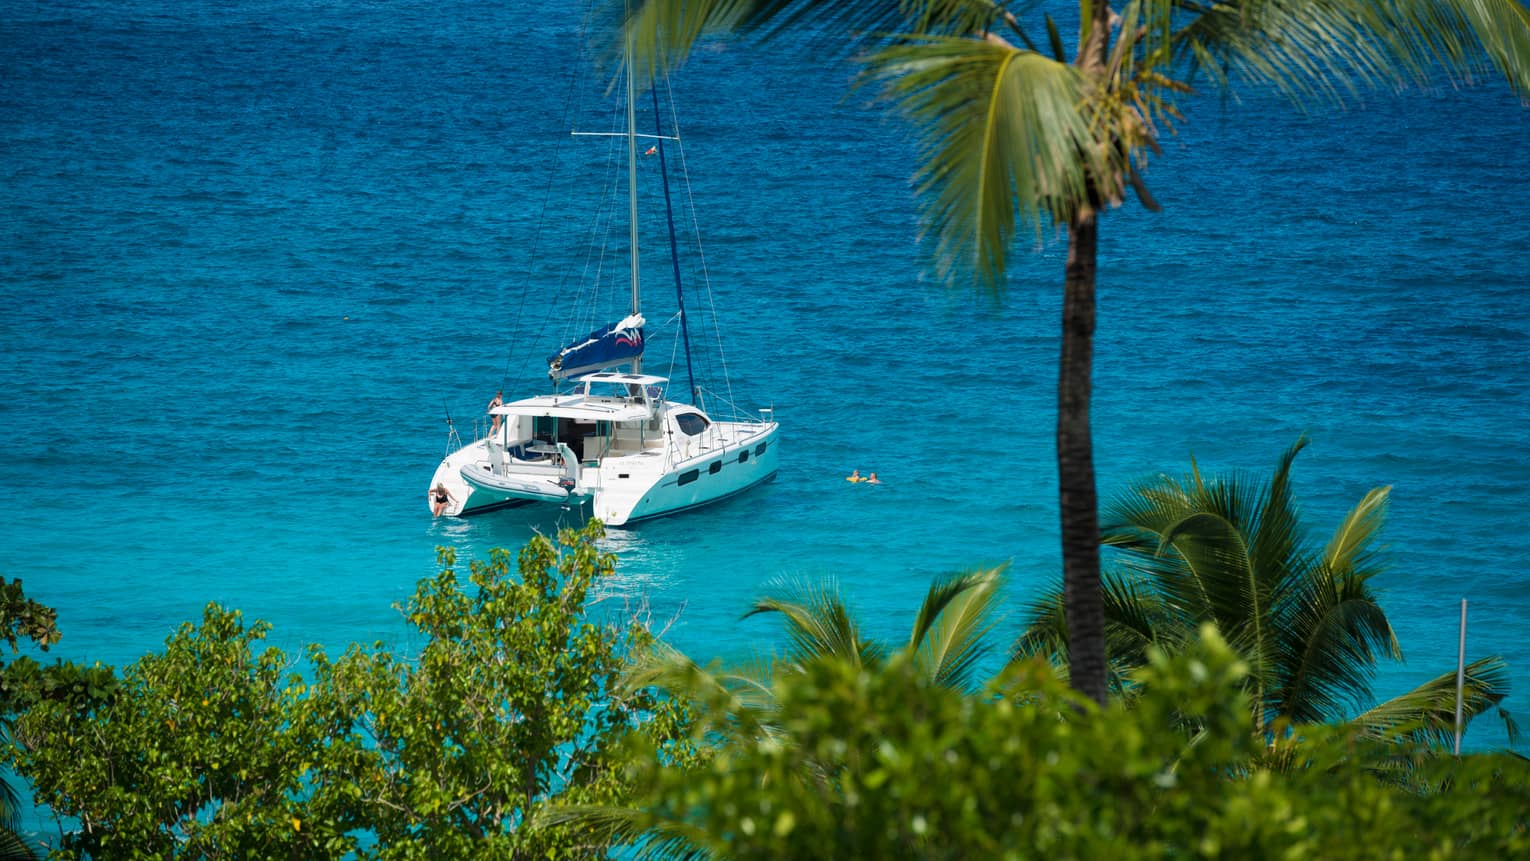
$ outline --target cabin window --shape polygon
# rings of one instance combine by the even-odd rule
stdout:
[[[760,457],[767,450],[768,442],[762,442],[755,448],[754,453],[756,458]]]
[[[709,469],[709,474],[716,474],[721,471],[722,464],[721,460],[710,464]]]
[[[747,462],[749,458],[749,452],[746,448],[746,450],[741,451],[738,457],[738,462],[743,463]]]
[[[681,474],[678,478],[677,485],[682,486],[690,483],[696,481],[699,475],[699,470],[693,469]]]
[[[695,413],[685,413],[677,416],[676,421],[681,431],[690,436],[696,436],[703,432],[708,424],[707,418]]]

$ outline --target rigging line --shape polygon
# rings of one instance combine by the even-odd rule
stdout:
[[[678,139],[677,146],[681,167],[681,175],[683,179],[696,242],[698,260],[701,267],[704,292],[711,315],[711,325],[714,336],[723,382],[729,402],[734,401],[730,374],[728,370],[724,344],[715,302],[715,297],[710,284],[710,277],[700,231],[693,191],[686,159],[683,139]],[[672,127],[675,131],[677,138],[681,138],[680,127],[671,81],[666,75],[664,82],[669,102]]]
[[[551,329],[560,331],[557,340],[560,347],[580,338],[604,322],[601,309],[605,307],[606,260],[610,250],[609,243],[615,220],[615,202],[619,184],[615,167],[619,159],[620,145],[614,140],[607,145],[602,166],[592,170],[588,160],[580,160],[578,170],[571,167],[566,176],[569,201],[590,196],[577,193],[579,189],[599,188],[593,206],[586,206],[578,220],[589,226],[584,235],[582,262],[579,266],[564,266],[555,297],[572,297],[572,301],[559,301],[559,305],[568,308],[564,314],[543,314],[539,335]],[[574,116],[583,117],[592,75],[581,72],[577,79],[585,85],[578,90],[579,100]],[[612,127],[619,123],[619,110],[604,98],[598,103],[607,109]],[[579,69],[586,69],[587,52],[581,52]],[[568,132],[565,139],[585,133]],[[601,178],[595,183],[588,182],[591,175]],[[565,213],[565,220],[573,218],[575,213]],[[538,343],[544,343],[549,339],[538,337]],[[566,122],[564,127],[572,127],[574,122]]]
[[[671,379],[671,384],[673,384],[674,372],[677,364],[680,345],[680,339],[672,339],[671,357],[666,375]],[[692,391],[689,398],[693,405],[697,402],[696,392]],[[664,398],[669,399],[669,395],[667,391]]]
[[[565,340],[581,337],[604,322],[601,309],[607,307],[606,260],[612,252],[610,244],[617,220],[617,204],[619,196],[624,202],[625,196],[620,194],[619,164],[622,152],[621,141],[613,138],[606,143],[604,167],[599,171],[602,184],[587,240],[587,253],[586,264],[579,277],[579,288],[567,322],[573,326],[573,330],[566,333]],[[622,122],[621,113],[617,106],[608,104],[609,120],[613,127]],[[593,276],[590,271],[589,258],[597,248]]]
[[[603,306],[600,300],[611,226],[615,218],[613,204],[616,192],[612,166],[616,161],[614,147],[608,145],[605,168],[599,174],[607,179],[601,188],[586,237],[584,261],[577,277],[578,288],[574,293],[575,298],[565,325],[573,328],[564,331],[561,343],[581,337],[598,323],[598,309]],[[570,270],[565,270],[560,296],[565,293],[568,281],[575,277]]]
[[[692,405],[697,404],[699,399],[692,362],[688,326],[684,314],[684,297],[677,243],[675,234],[673,208],[667,169],[664,141],[661,137],[656,147],[658,156],[664,199],[673,274],[681,320],[680,328],[687,366],[688,381]],[[654,86],[651,91],[656,132],[663,132],[660,128],[662,117],[659,104],[658,87]]]
[[[581,136],[586,137],[616,137],[627,138],[626,134],[622,132],[583,132],[575,131],[570,134],[577,137]],[[632,137],[645,140],[678,141],[679,137],[656,134],[651,134],[635,133]]]

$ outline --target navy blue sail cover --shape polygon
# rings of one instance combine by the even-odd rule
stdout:
[[[550,376],[558,380],[582,373],[610,367],[639,358],[643,351],[643,316],[632,315],[600,329],[579,340],[564,347],[548,358]]]

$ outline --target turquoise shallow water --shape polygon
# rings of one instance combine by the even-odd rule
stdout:
[[[0,338],[1,570],[60,611],[64,656],[125,664],[216,600],[273,622],[278,645],[408,639],[393,604],[433,569],[437,545],[477,557],[549,526],[508,515],[432,523],[422,491],[446,444],[443,411],[473,417],[504,378],[524,288],[536,303],[548,286],[523,280],[533,239],[552,263],[575,252],[537,233],[551,151],[564,131],[563,82],[580,22],[560,4],[398,3],[0,3]],[[1410,92],[1304,116],[1264,97],[1197,101],[1148,178],[1167,212],[1112,211],[1103,224],[1095,424],[1101,494],[1144,476],[1188,468],[1265,470],[1304,431],[1314,440],[1295,473],[1311,524],[1324,533],[1372,486],[1393,486],[1385,603],[1410,660],[1378,677],[1380,696],[1454,668],[1458,600],[1472,600],[1471,654],[1503,653],[1514,663],[1514,705],[1530,699],[1530,577],[1522,535],[1530,488],[1530,232],[1530,111],[1495,85]],[[1003,300],[937,287],[922,273],[910,180],[915,150],[904,130],[842,87],[848,68],[814,66],[786,48],[755,52],[716,46],[675,81],[708,260],[740,403],[773,406],[784,427],[780,478],[760,491],[702,512],[612,533],[621,564],[607,607],[646,605],[679,646],[703,658],[769,644],[770,620],[738,617],[772,577],[836,577],[875,632],[901,633],[934,574],[1009,560],[1017,602],[1058,575],[1051,426],[1063,247],[1052,235],[1022,239]],[[884,487],[846,485],[851,468],[879,471]],[[1484,722],[1468,743],[1491,747],[1502,735]]]

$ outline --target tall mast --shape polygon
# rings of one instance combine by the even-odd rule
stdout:
[[[640,313],[640,290],[638,224],[637,214],[638,208],[636,177],[635,78],[629,34],[628,38],[627,75],[627,138],[630,242],[632,289],[632,299],[631,314]]]
[[[629,25],[626,40],[627,142],[629,199],[631,291],[631,315],[640,314],[640,264],[637,191],[635,105],[635,68],[633,58],[631,29]],[[641,373],[641,356],[632,362],[632,373]]]

